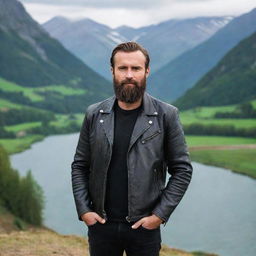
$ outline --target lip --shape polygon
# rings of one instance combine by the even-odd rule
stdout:
[[[124,84],[129,86],[136,85],[134,83],[126,83]]]

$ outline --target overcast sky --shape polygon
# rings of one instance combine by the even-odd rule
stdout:
[[[26,9],[34,19],[41,23],[45,22],[55,16],[63,16],[71,19],[90,18],[100,23],[102,23],[114,28],[123,25],[128,25],[134,27],[139,27],[147,25],[159,23],[159,22],[174,18],[188,18],[202,16],[221,16],[228,15],[237,16],[247,12],[256,7],[256,0],[104,0],[106,1],[100,0],[20,0],[24,5]]]

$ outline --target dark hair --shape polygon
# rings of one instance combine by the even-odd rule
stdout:
[[[144,48],[139,44],[135,42],[129,41],[131,42],[128,42],[122,43],[118,45],[113,49],[112,54],[110,59],[110,63],[113,68],[114,66],[114,57],[116,53],[120,51],[127,52],[141,51],[145,57],[146,58],[145,67],[148,68],[149,66],[150,58],[148,53],[146,49]]]

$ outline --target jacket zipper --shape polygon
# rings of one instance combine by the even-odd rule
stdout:
[[[110,143],[110,157],[108,162],[107,167],[105,174],[104,183],[103,192],[102,207],[103,211],[102,213],[105,220],[107,221],[107,217],[105,209],[104,210],[105,204],[105,200],[106,188],[107,176],[108,170],[112,155],[112,146]]]
[[[130,206],[130,202],[129,197],[130,193],[129,189],[130,185],[129,170],[130,170],[129,165],[128,157],[131,147],[128,148],[127,157],[127,165],[128,181],[128,216],[126,216],[126,220],[129,222],[131,222],[131,217],[130,215],[131,211]],[[146,140],[143,140],[142,143],[145,143],[145,141],[153,137],[162,132],[160,131],[162,130],[158,130],[156,133],[147,138],[146,139]],[[144,133],[149,127],[143,131]]]
[[[147,141],[153,138],[162,132],[160,131],[162,130],[158,130],[157,132],[150,136],[142,140],[143,145],[146,141]]]
[[[129,150],[128,150],[126,158],[127,162],[127,168],[128,182],[128,216],[126,216],[126,220],[129,222],[131,222],[130,213],[130,205],[129,194],[130,196],[129,190],[130,184],[129,179],[130,181],[129,176],[129,169],[130,171],[128,160]]]

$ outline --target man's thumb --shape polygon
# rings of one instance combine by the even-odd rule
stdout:
[[[132,226],[133,229],[137,229],[140,225],[141,227],[142,221],[140,221],[142,220],[138,221],[134,224]]]
[[[101,218],[97,213],[96,220],[103,224],[106,222],[105,219]]]

